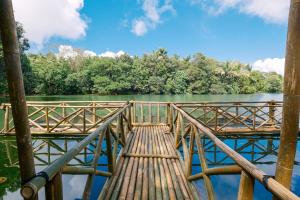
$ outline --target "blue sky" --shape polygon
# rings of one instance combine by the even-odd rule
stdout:
[[[285,46],[289,0],[103,0],[99,1],[85,0],[29,0],[25,2],[32,6],[26,6],[22,0],[13,0],[17,20],[22,22],[33,47],[32,52],[44,52],[52,51],[57,52],[57,48],[61,45],[69,45],[73,48],[78,48],[94,52],[98,55],[109,51],[114,52],[123,51],[131,55],[141,55],[162,47],[167,49],[170,54],[177,54],[181,56],[191,55],[200,52],[211,57],[221,60],[237,60],[247,63],[256,63],[261,60],[259,68],[267,68],[282,67]]]

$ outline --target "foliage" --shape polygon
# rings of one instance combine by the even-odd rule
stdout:
[[[20,53],[22,70],[23,72],[23,79],[24,83],[25,91],[28,94],[32,94],[34,89],[35,85],[32,84],[34,79],[34,75],[31,68],[27,55],[25,53],[30,47],[28,39],[25,38],[24,35],[25,32],[22,25],[20,23],[16,23],[18,40],[19,42]],[[4,63],[3,50],[2,42],[1,41],[1,36],[0,39],[0,94],[7,94],[8,92],[8,88],[6,78]]]

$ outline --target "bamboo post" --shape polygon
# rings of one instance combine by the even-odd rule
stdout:
[[[238,195],[238,200],[253,200],[254,182],[254,181],[253,177],[252,177],[244,171],[242,171],[241,175],[239,188]]]
[[[92,107],[92,115],[93,115],[92,119],[93,123],[96,123],[96,119],[97,121],[96,116],[96,104],[94,101],[92,104],[93,109]]]
[[[196,127],[194,126],[192,126],[190,137],[189,152],[189,158],[188,162],[187,177],[189,177],[192,173],[192,164],[193,160],[194,148],[194,143],[195,135]]]
[[[160,104],[157,104],[157,122],[160,123],[161,122],[160,117]]]
[[[45,188],[46,200],[62,200],[63,198],[63,191],[62,180],[62,176],[61,172],[59,172],[46,184]]]
[[[268,123],[273,126],[275,125],[275,110],[276,110],[275,106],[275,102],[273,101],[269,102],[268,101],[269,107],[269,111],[268,115],[269,119],[268,118]]]
[[[170,132],[173,132],[174,128],[174,124],[173,120],[174,116],[173,113],[174,115],[173,110],[170,106],[170,104],[168,104],[169,111],[169,115],[168,116],[170,117],[168,117],[170,129]]]
[[[45,113],[45,116],[46,128],[48,134],[50,129],[49,126],[49,107],[48,106],[44,108],[46,109]]]
[[[124,144],[126,144],[126,140],[124,128],[123,122],[123,118],[121,114],[118,119],[118,131],[117,135],[119,136],[120,135],[122,140]]]
[[[115,165],[113,157],[112,144],[110,132],[110,128],[108,125],[106,132],[105,130],[106,146],[107,150],[108,166],[109,172],[113,173],[114,171]],[[117,137],[116,142],[118,139]]]
[[[4,124],[4,129],[5,133],[8,133],[9,129],[9,106],[7,105],[5,109]]]
[[[215,195],[212,183],[209,176],[206,175],[205,172],[208,168],[206,161],[205,154],[203,147],[201,143],[199,134],[198,127],[195,131],[195,136],[196,144],[198,151],[198,155],[200,162],[201,167],[203,172],[203,177],[207,194],[209,200],[213,200],[215,199]]]
[[[141,102],[140,107],[141,111],[140,109],[141,121],[142,124],[144,121],[144,116],[143,112],[144,108],[143,110],[143,105]]]
[[[175,147],[177,147],[179,138],[179,136],[181,129],[180,124],[181,126],[181,115],[179,112],[178,115],[176,122],[175,139],[174,137],[175,141]]]
[[[215,131],[217,131],[218,123],[218,107],[215,107]]]
[[[256,128],[256,111],[257,113],[256,108],[253,108],[253,122],[252,120],[253,128],[254,132]]]
[[[128,112],[128,122],[129,128],[128,126],[129,130],[130,132],[132,129],[132,124],[134,119],[132,117],[132,111],[134,107],[134,105],[135,104],[131,103],[128,109],[129,109]]]
[[[21,64],[17,33],[16,28],[16,23],[14,17],[13,8],[11,0],[0,0],[0,27],[1,37],[3,48],[5,66],[9,91],[10,101],[12,109],[13,118],[16,134],[16,138],[18,150],[18,155],[20,170],[22,184],[26,182],[35,176],[35,168],[32,149],[32,143],[29,125],[28,115],[28,111],[26,103]]]
[[[131,108],[132,112],[132,122],[135,123],[136,121],[136,104],[134,101],[132,104],[132,110]]]
[[[149,123],[152,123],[152,105],[150,102],[148,106],[149,114],[148,112],[149,118]]]
[[[84,107],[83,109],[83,118],[82,116],[83,120],[83,134],[86,133],[86,111]]]
[[[165,122],[169,127],[171,125],[170,120],[170,104],[169,103],[165,105],[166,112],[165,113],[166,118],[165,119],[166,121]]]
[[[291,0],[289,18],[287,39],[286,48],[285,70],[284,75],[284,86],[283,109],[282,129],[280,138],[280,142],[277,165],[275,177],[276,180],[287,188],[290,188],[291,180],[293,169],[296,150],[297,144],[297,140],[299,124],[300,94],[300,55],[299,57],[300,49],[300,0]]]

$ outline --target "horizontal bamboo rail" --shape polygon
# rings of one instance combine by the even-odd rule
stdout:
[[[180,108],[173,104],[171,104],[171,108],[172,107],[179,117],[175,118],[179,119],[179,124],[184,124],[180,121],[184,118],[193,126],[199,131],[195,134],[202,134],[210,138],[213,143],[231,158],[235,161],[238,166],[242,169],[244,174],[246,173],[266,186],[270,192],[279,198],[286,200],[290,199],[295,200],[299,200],[300,198],[293,193],[275,180],[267,175],[266,173],[259,169],[253,164],[239,154],[233,150],[219,139],[210,129],[206,127],[190,115]],[[250,185],[247,183],[242,183],[240,184],[248,187]],[[179,130],[174,134],[178,135],[180,131]],[[175,142],[176,143],[180,142],[178,138]],[[185,138],[181,138],[181,144]],[[184,154],[184,160],[186,160],[186,156]]]

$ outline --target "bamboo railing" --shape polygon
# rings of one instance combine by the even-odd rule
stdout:
[[[182,160],[187,178],[191,181],[199,179],[203,179],[207,193],[208,199],[215,199],[215,195],[212,183],[209,176],[211,175],[230,174],[241,174],[240,184],[238,192],[238,199],[253,199],[254,187],[254,180],[256,180],[263,184],[271,193],[281,199],[286,199],[300,200],[296,195],[279,183],[273,178],[258,168],[253,164],[232,149],[224,143],[215,135],[211,129],[205,126],[200,122],[189,114],[174,104],[170,104],[170,108],[169,117],[170,129],[174,136],[174,141],[177,148],[178,149],[182,148],[183,153]],[[205,155],[201,141],[201,137],[207,137],[221,150],[237,163],[234,165],[218,168],[208,168]],[[202,170],[200,174],[191,175],[192,167],[192,159],[194,148],[196,146]]]
[[[41,188],[45,186],[45,195],[46,199],[63,199],[62,173],[73,174],[87,174],[88,176],[83,195],[83,199],[89,199],[93,182],[95,176],[112,176],[118,162],[118,146],[124,147],[126,143],[128,134],[131,130],[131,114],[130,109],[131,105],[130,103],[126,103],[111,116],[106,119],[99,127],[67,152],[43,170],[30,180],[23,184],[21,191],[22,196],[26,199],[33,199]],[[91,166],[85,167],[68,166],[68,163],[77,155],[86,148],[89,144],[95,140],[97,141]],[[97,168],[98,161],[102,151],[103,146],[106,146],[108,161],[108,171],[99,171]]]
[[[282,102],[269,101],[271,102],[223,102],[177,103],[175,104],[211,129],[214,133],[219,134],[260,133],[279,133],[281,125]],[[93,132],[99,124],[112,115],[126,102],[118,101],[113,102],[95,101],[63,101],[37,102],[32,101],[27,103],[29,122],[32,134],[42,135],[69,134],[87,134]],[[133,106],[131,112],[133,117],[132,121],[134,125],[151,125],[166,124],[168,120],[168,112],[170,102],[154,102],[132,101]],[[0,134],[9,135],[14,135],[15,131],[13,123],[10,104],[5,104],[0,105],[0,113],[3,117],[3,127],[0,131]]]
[[[167,112],[168,114],[169,103],[163,102],[154,102],[136,101],[132,101],[133,105],[132,109],[133,123],[135,125],[149,125],[166,124],[168,120],[167,118],[168,116]]]
[[[48,135],[57,134],[87,134],[92,132],[104,121],[115,113],[117,109],[122,107],[126,103],[121,101],[117,102],[87,101],[78,101],[36,102],[32,101],[27,103],[29,123],[30,128],[32,134]],[[3,128],[0,133],[7,135],[14,134],[15,132],[11,111],[11,104],[3,104],[0,106],[4,112],[3,118]]]
[[[196,119],[208,127],[216,133],[233,133],[256,132],[271,132],[280,131],[282,120],[282,102],[270,101],[268,102],[218,102],[189,103],[180,103],[176,105],[191,115]]]

